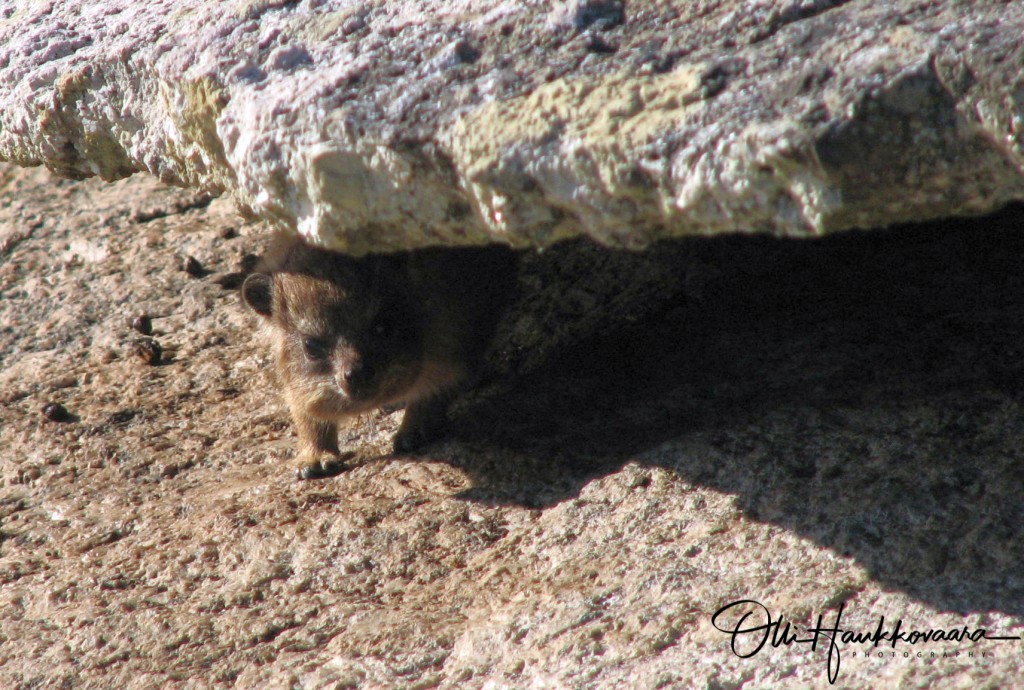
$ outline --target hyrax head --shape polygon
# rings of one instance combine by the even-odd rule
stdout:
[[[296,243],[277,257],[266,272],[251,274],[242,285],[242,300],[273,327],[280,375],[291,405],[299,405],[311,416],[332,419],[404,400],[419,376],[422,365],[422,324],[410,288],[405,258],[397,256],[372,256],[360,260]]]

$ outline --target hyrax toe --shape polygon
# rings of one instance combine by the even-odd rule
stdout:
[[[303,480],[321,479],[336,476],[345,470],[344,460],[341,456],[327,453],[323,453],[315,457],[307,456],[298,458],[296,462],[296,479]]]

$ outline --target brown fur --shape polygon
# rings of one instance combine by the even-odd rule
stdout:
[[[281,239],[272,248],[258,272],[248,277],[242,288],[242,300],[270,323],[273,340],[277,372],[299,436],[298,471],[303,478],[331,475],[342,469],[336,426],[342,419],[385,405],[406,404],[405,418],[395,438],[396,452],[409,451],[434,437],[441,430],[450,398],[477,368],[507,294],[515,256],[504,248],[434,249],[402,254],[374,255],[359,259],[311,247],[296,239]]]

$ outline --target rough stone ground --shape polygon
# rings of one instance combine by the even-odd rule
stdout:
[[[366,417],[349,432],[363,459],[347,474],[321,482],[295,483],[283,464],[294,442],[285,412],[272,389],[266,354],[249,335],[254,322],[214,280],[261,246],[261,227],[240,222],[229,206],[138,177],[112,184],[60,181],[39,170],[1,169],[0,186],[0,688],[410,688],[827,687],[825,650],[793,643],[740,660],[710,618],[732,600],[756,599],[801,630],[845,604],[841,627],[868,632],[902,618],[904,629],[988,628],[992,634],[1024,635],[1024,424],[1024,310],[1020,207],[989,217],[798,242],[742,237],[686,242],[657,253],[678,259],[679,296],[670,302],[617,303],[586,290],[561,289],[564,304],[574,303],[580,321],[611,303],[618,317],[589,340],[570,328],[529,345],[522,333],[567,321],[529,298],[506,335],[504,371],[454,410],[451,436],[415,459],[384,454],[398,415]],[[1024,677],[1024,648],[1020,641],[922,642],[863,659],[863,645],[843,644],[837,687],[1008,688]],[[587,248],[532,259],[524,284],[587,283]],[[131,317],[148,312],[167,363],[150,367],[131,355]],[[649,255],[608,254],[602,271],[654,261]],[[51,400],[65,405],[74,421],[49,422],[39,410]],[[210,272],[194,278],[180,268],[190,254]]]

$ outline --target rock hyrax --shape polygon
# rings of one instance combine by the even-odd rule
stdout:
[[[336,425],[345,418],[385,405],[406,405],[405,417],[394,439],[395,452],[407,452],[436,437],[442,429],[450,400],[478,369],[514,279],[515,253],[503,247],[427,249],[408,253],[370,255],[359,259],[309,246],[298,239],[281,239],[241,288],[243,301],[270,324],[278,377],[299,436],[299,451],[295,459],[299,478],[306,479],[334,475],[343,468]]]

